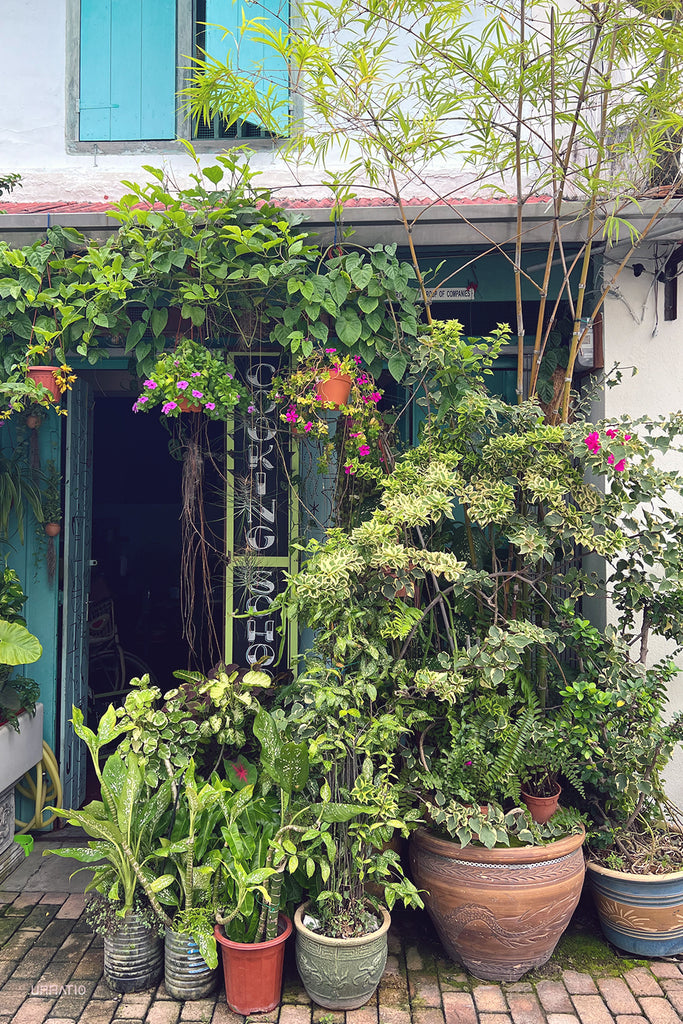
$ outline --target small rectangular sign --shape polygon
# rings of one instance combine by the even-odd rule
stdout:
[[[472,287],[442,287],[434,290],[431,294],[431,302],[461,301],[474,300],[476,293],[476,289]]]

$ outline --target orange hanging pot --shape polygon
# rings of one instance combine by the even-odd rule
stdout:
[[[58,536],[61,530],[61,527],[59,523],[52,522],[48,522],[44,524],[44,528],[45,532],[48,537],[53,537]]]
[[[50,392],[55,402],[61,402],[61,390],[54,376],[55,368],[48,365],[37,365],[27,368],[27,376],[38,384],[43,386]]]
[[[340,374],[338,370],[330,369],[326,378],[322,379],[317,382],[317,396],[320,401],[333,404],[337,408],[348,403],[352,382],[352,378],[347,374]]]
[[[186,398],[182,398],[178,397],[177,403],[179,410],[184,413],[199,413],[203,410],[200,404],[192,403]]]

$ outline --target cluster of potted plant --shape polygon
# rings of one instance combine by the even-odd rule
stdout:
[[[461,358],[462,328],[455,322],[432,331],[412,373],[432,382],[422,443],[395,463],[374,510],[353,530],[332,530],[325,545],[313,542],[281,601],[283,610],[314,630],[321,673],[330,665],[343,666],[342,677],[371,687],[373,720],[393,723],[383,749],[392,752],[406,799],[412,797],[426,824],[411,839],[411,871],[447,950],[481,978],[513,980],[549,958],[577,903],[584,878],[583,844],[588,833],[590,858],[630,869],[637,834],[653,855],[666,836],[666,868],[683,867],[679,828],[668,807],[660,775],[682,731],[679,719],[665,725],[666,684],[676,671],[671,661],[647,668],[648,639],[655,632],[679,646],[683,637],[683,533],[675,502],[683,487],[677,473],[661,468],[661,458],[680,451],[681,415],[653,422],[547,424],[535,401],[512,406],[486,393],[482,380],[506,334],[501,328]],[[594,883],[600,908],[611,908],[619,924],[616,941],[624,947],[625,920],[636,928],[645,918],[629,897],[619,901]],[[562,809],[535,821],[522,805],[527,785],[545,795],[562,786]],[[601,594],[610,600],[614,621],[600,629],[583,617],[583,603]],[[576,550],[605,564],[601,575],[575,560]],[[674,949],[678,900],[674,904],[666,951]],[[645,929],[656,932],[655,922],[668,893]]]
[[[297,916],[297,928],[308,944],[299,958],[304,975],[314,947],[334,941],[359,947],[359,963],[332,984],[331,994],[315,992],[322,1005],[331,1005],[337,988],[344,1005],[360,1005],[372,996],[386,962],[388,915],[364,889],[366,881],[379,880],[389,905],[396,899],[420,905],[420,896],[404,876],[395,852],[380,849],[396,826],[407,833],[416,816],[399,808],[395,777],[385,759],[367,752],[358,766],[347,765],[349,748],[331,749],[317,719],[293,706],[289,713],[266,711],[271,679],[261,672],[220,672],[210,679],[191,673],[178,673],[182,685],[163,695],[145,679],[135,681],[122,709],[109,708],[94,731],[86,727],[79,709],[73,711],[74,730],[89,748],[102,796],[81,809],[58,812],[89,835],[88,846],[50,851],[94,866],[91,884],[97,896],[89,911],[93,925],[105,933],[105,978],[118,992],[152,985],[164,968],[166,989],[177,999],[199,998],[214,989],[220,949],[228,1003],[237,1013],[266,1012],[280,1001],[284,944],[293,926],[286,910],[308,893],[312,901]],[[372,951],[367,950],[366,932],[372,934]],[[165,956],[158,935],[165,931]],[[369,867],[369,852],[379,850]]]
[[[182,412],[202,412],[210,419],[225,420],[233,413],[240,400],[240,388],[234,376],[234,369],[226,362],[224,351],[210,348],[189,338],[180,338],[172,351],[164,352],[157,360],[152,371],[142,384],[142,391],[133,405],[134,412],[146,412],[160,405],[163,416],[176,419]]]
[[[53,365],[47,361],[52,355],[52,346],[48,334],[48,339],[30,344],[20,360],[13,363],[0,384],[0,421],[8,419],[15,413],[32,411],[34,415],[38,411],[53,409],[60,415],[66,415],[66,410],[61,407],[61,401],[63,394],[70,390],[77,378],[63,356],[58,365]]]

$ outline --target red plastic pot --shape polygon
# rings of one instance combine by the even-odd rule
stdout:
[[[46,365],[37,365],[28,368],[27,375],[37,383],[43,385],[52,395],[53,399],[58,403],[61,399],[61,392],[54,376],[54,367]]]
[[[317,388],[317,397],[322,401],[326,403],[331,403],[337,407],[347,404],[350,394],[352,379],[348,374],[340,374],[338,370],[330,370],[327,378],[318,381]]]
[[[281,995],[285,942],[292,932],[292,922],[286,915],[280,914],[278,920],[279,933],[274,939],[260,943],[240,943],[226,938],[222,926],[215,925],[214,935],[221,951],[227,1003],[231,1010],[242,1015],[272,1011],[279,1003]]]
[[[545,824],[557,810],[560,796],[562,791],[558,783],[557,785],[557,792],[550,796],[541,797],[533,795],[522,790],[521,795],[522,800],[527,807],[534,821],[540,824]]]

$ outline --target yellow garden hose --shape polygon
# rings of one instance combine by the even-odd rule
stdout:
[[[34,829],[46,828],[57,816],[54,812],[45,818],[45,805],[61,807],[62,801],[62,789],[59,774],[59,767],[54,754],[48,744],[43,740],[42,759],[35,768],[25,774],[22,781],[16,785],[16,791],[34,803],[35,810],[33,816],[27,823],[15,817],[15,824],[17,828],[17,834],[22,834]]]

